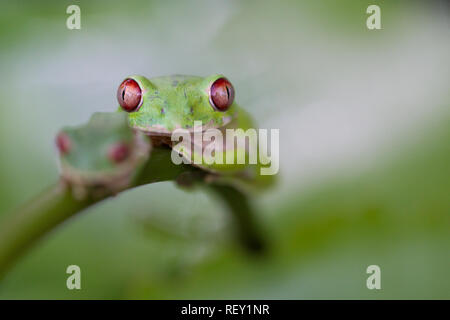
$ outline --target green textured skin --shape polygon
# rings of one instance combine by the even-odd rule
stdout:
[[[249,190],[254,190],[267,188],[274,184],[276,180],[275,176],[267,175],[264,176],[260,174],[260,170],[263,166],[259,161],[255,164],[237,164],[237,154],[240,150],[238,146],[235,150],[228,150],[224,149],[220,154],[225,160],[228,152],[234,152],[233,157],[235,160],[235,164],[229,164],[225,163],[221,164],[214,163],[210,164],[204,163],[200,165],[193,164],[203,169],[219,174],[216,178],[217,181],[226,184],[230,184],[242,189]],[[235,104],[235,118],[229,123],[221,128],[224,140],[226,135],[225,132],[226,129],[241,129],[245,131],[251,128],[256,128],[253,120],[249,113]],[[193,162],[195,158],[195,148],[191,148],[190,152],[182,148],[180,144],[174,146],[174,149],[185,157]],[[247,156],[248,156],[248,151],[243,149]]]
[[[161,77],[157,77],[149,79],[138,75],[127,77],[127,79],[133,79],[138,83],[142,91],[142,104],[138,111],[129,113],[129,122],[132,127],[140,130],[149,134],[155,134],[170,135],[172,131],[178,128],[188,129],[192,129],[195,121],[201,121],[205,128],[217,128],[222,126],[231,121],[235,112],[234,102],[226,112],[221,112],[214,110],[209,101],[209,89],[212,83],[224,75],[217,74],[205,78],[196,76],[176,75]],[[124,112],[121,107],[119,111]]]
[[[170,136],[175,129],[181,128],[193,131],[194,121],[202,121],[203,132],[209,128],[225,129],[230,128],[240,128],[244,130],[251,128],[256,128],[250,115],[234,102],[226,112],[216,111],[211,105],[209,99],[209,88],[214,81],[225,76],[219,74],[215,74],[207,77],[180,75],[157,77],[149,79],[138,75],[131,76],[126,78],[135,80],[139,85],[142,91],[142,103],[138,111],[127,113],[119,105],[118,112],[127,114],[130,126],[151,136]],[[212,164],[202,163],[195,166],[226,176],[243,178],[248,184],[270,185],[273,178],[259,175],[260,164],[252,165],[246,164],[242,165],[236,164]],[[194,154],[194,147],[190,153],[178,145],[173,146],[175,150],[192,161]],[[236,157],[237,151],[223,150],[225,158],[227,152],[234,152]]]
[[[222,131],[223,139],[225,140],[226,133],[225,132],[226,129],[235,129],[239,128],[244,130],[244,131],[250,128],[255,128],[255,126],[252,119],[248,113],[237,105],[234,103],[235,112],[235,116],[233,120],[229,123],[221,128],[219,129]],[[223,173],[233,173],[237,171],[241,171],[245,169],[250,165],[246,164],[225,164],[227,163],[219,164],[214,163],[210,164],[204,163],[202,165],[198,165],[199,167],[204,168]],[[182,148],[181,144],[179,144],[174,146],[174,149],[178,152],[182,154],[193,162],[196,155],[196,148],[191,148],[190,152]],[[239,149],[237,147],[233,150],[229,150],[223,149],[222,152],[215,151],[222,155],[223,159],[226,159],[226,154],[233,151],[235,160]],[[199,156],[203,157],[203,153]]]
[[[148,158],[150,150],[150,141],[141,133],[136,133],[129,127],[127,118],[124,114],[118,113],[94,113],[88,123],[80,126],[63,128],[60,132],[65,134],[70,140],[70,151],[66,154],[59,154],[61,176],[71,184],[86,185],[91,185],[114,184],[116,180],[127,180],[138,170],[139,166]],[[108,150],[116,143],[126,144],[130,150],[130,154],[128,158],[119,164],[116,164],[108,158]]]

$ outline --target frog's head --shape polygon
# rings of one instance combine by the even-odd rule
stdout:
[[[127,77],[118,88],[117,97],[120,105],[119,109],[128,113],[129,122],[132,127],[151,135],[170,135],[177,127],[193,131],[194,121],[201,121],[203,130],[210,128],[219,128],[230,122],[235,114],[234,99],[235,94],[234,89],[229,80],[222,75],[217,74],[205,78],[201,77],[178,75],[148,79],[139,75]]]
[[[63,128],[57,136],[56,143],[59,153],[61,175],[63,179],[73,185],[88,187],[106,187],[111,190],[118,189],[131,178],[141,163],[147,159],[150,149],[150,142],[143,134],[134,132],[128,125],[127,117],[123,114],[117,113],[95,113],[87,124],[81,126]]]

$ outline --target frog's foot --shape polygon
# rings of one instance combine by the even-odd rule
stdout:
[[[171,137],[170,136],[158,135],[149,135],[150,141],[151,139],[152,146],[157,147],[161,147],[165,146],[167,147],[171,147],[172,145]]]
[[[184,172],[179,175],[178,176],[175,180],[176,184],[181,188],[190,189],[194,188],[197,183],[205,180],[207,174],[205,172],[199,171],[197,172]]]

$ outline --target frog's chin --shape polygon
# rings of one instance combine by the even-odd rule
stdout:
[[[116,194],[129,186],[133,177],[133,170],[130,168],[121,168],[123,169],[109,172],[95,172],[83,171],[63,165],[60,177],[62,182],[70,188],[75,198],[82,200],[88,197],[99,198]]]
[[[229,124],[233,120],[233,116],[227,116],[222,118],[222,123],[219,127],[213,120],[205,124],[202,124],[201,128],[199,127],[195,127],[185,128],[181,125],[177,125],[171,130],[169,130],[165,127],[159,124],[150,126],[145,126],[133,125],[133,128],[150,136],[171,136],[174,131],[180,129],[186,130],[191,133],[197,130],[205,131],[209,129],[218,129]]]

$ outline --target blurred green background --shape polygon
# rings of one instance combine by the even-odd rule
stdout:
[[[92,208],[64,224],[31,249],[0,284],[0,299],[156,299],[245,298],[264,299],[345,298],[362,299],[450,298],[449,256],[450,234],[450,106],[449,83],[450,30],[449,7],[445,1],[333,1],[202,1],[2,1],[0,13],[0,147],[0,219],[58,179],[53,138],[59,127],[85,122],[94,111],[112,111],[117,107],[115,92],[122,79],[129,74],[142,74],[150,77],[175,73],[201,75],[224,73],[236,87],[236,101],[252,113],[262,128],[280,128],[280,174],[278,186],[254,199],[271,250],[267,257],[250,257],[231,240],[232,226],[223,207],[201,191],[185,192],[170,183],[159,183],[127,192]],[[366,9],[371,3],[381,6],[382,30],[369,31],[366,27]],[[74,263],[82,269],[82,290],[67,290],[65,268]],[[81,30],[66,29],[66,7],[72,3],[81,7]],[[381,290],[366,289],[366,267],[373,264],[381,266]]]

